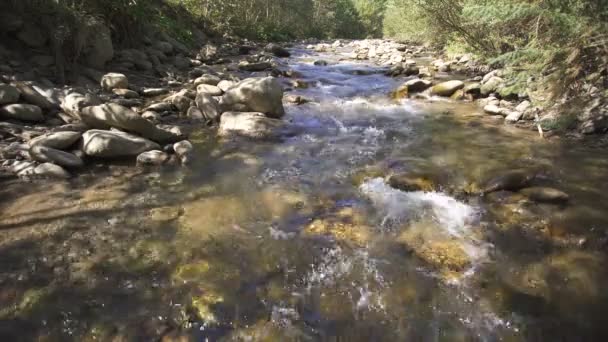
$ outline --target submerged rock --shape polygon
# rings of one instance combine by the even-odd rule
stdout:
[[[532,201],[546,203],[565,203],[569,201],[569,195],[557,189],[546,187],[532,187],[521,190],[523,191],[520,192],[532,200]]]
[[[265,139],[278,138],[283,132],[284,134],[285,125],[281,120],[270,118],[261,113],[251,112],[226,112],[221,115],[219,133],[222,136],[228,136],[235,135],[258,139]]]
[[[352,208],[344,208],[335,213],[322,218],[316,219],[304,228],[303,233],[307,235],[321,235],[330,236],[340,241],[360,246],[366,246],[371,240],[372,235],[370,227],[366,224],[365,217],[359,212]]]
[[[519,170],[514,170],[506,172],[493,178],[488,181],[482,191],[485,194],[493,192],[502,190],[515,191],[528,187],[536,177],[536,173],[530,170],[521,169]]]
[[[388,178],[388,183],[391,187],[399,190],[408,192],[411,191],[431,191],[435,190],[435,185],[432,180],[425,177],[407,174],[396,174],[398,175],[393,175]]]

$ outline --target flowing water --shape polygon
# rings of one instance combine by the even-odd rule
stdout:
[[[313,55],[297,48],[289,63],[311,87],[292,91],[313,101],[305,105],[287,107],[286,119],[297,133],[278,141],[218,141],[210,131],[197,132],[191,139],[198,149],[195,163],[187,169],[137,170],[127,165],[94,166],[70,182],[6,182],[0,191],[0,335],[3,341],[33,340],[116,341],[180,340],[295,341],[587,341],[608,339],[608,271],[605,254],[608,237],[608,152],[603,141],[540,140],[535,133],[493,122],[472,104],[445,100],[391,100],[387,94],[404,80],[385,77],[382,68],[362,63],[339,62],[340,54]],[[544,182],[571,195],[569,205],[533,204],[518,194],[502,193],[484,197],[473,194],[487,178],[514,168],[543,169]],[[385,181],[387,175],[404,172],[420,175],[430,189],[406,192],[391,188]],[[331,61],[329,66],[313,66],[316,57]]]

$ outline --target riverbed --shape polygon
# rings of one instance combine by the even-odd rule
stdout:
[[[191,137],[197,156],[188,169],[137,169],[128,163],[93,166],[71,181],[3,182],[0,192],[0,335],[5,340],[148,340],[190,338],[194,340],[292,341],[587,341],[608,339],[605,311],[608,307],[606,250],[608,239],[608,149],[602,140],[541,139],[535,130],[523,130],[494,120],[472,103],[439,98],[394,100],[389,94],[405,80],[384,76],[385,67],[345,59],[348,50],[318,54],[297,46],[287,63],[309,86],[288,92],[311,100],[303,105],[286,104],[286,118],[291,134],[272,141],[221,140],[210,129],[201,129]],[[539,204],[510,191],[483,196],[479,193],[486,179],[512,169],[536,169],[543,183],[569,194],[568,204]],[[405,173],[421,181],[421,189],[402,191],[389,186],[387,176]],[[329,65],[313,65],[320,58]]]

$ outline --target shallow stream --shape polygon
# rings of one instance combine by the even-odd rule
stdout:
[[[0,340],[143,341],[189,337],[193,340],[292,341],[587,341],[608,339],[608,269],[606,250],[608,243],[608,143],[600,141],[541,140],[536,132],[517,129],[492,120],[473,104],[435,98],[428,100],[392,100],[388,94],[404,81],[383,76],[383,67],[341,60],[341,54],[316,54],[297,48],[288,63],[311,86],[291,92],[313,100],[301,106],[286,105],[287,120],[296,133],[277,142],[218,141],[210,131],[197,132],[191,139],[197,150],[196,162],[185,170],[139,170],[127,165],[95,166],[71,182],[4,182],[0,191]],[[515,193],[476,195],[485,180],[510,169],[540,169],[543,183],[570,194],[567,205],[536,204]],[[409,172],[423,182],[424,191],[401,192],[386,184],[387,175]],[[320,58],[329,62],[329,66],[316,66],[311,63]]]

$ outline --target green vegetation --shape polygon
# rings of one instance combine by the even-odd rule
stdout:
[[[512,79],[515,88],[525,88],[525,82],[530,78],[546,78],[552,86],[551,93],[555,96],[563,95],[569,91],[577,91],[581,84],[576,81],[606,73],[608,45],[608,3],[603,0],[399,0],[390,0],[384,22],[384,32],[386,36],[421,42],[429,42],[441,47],[446,47],[447,51],[470,52],[496,67],[516,68],[517,79]]]

